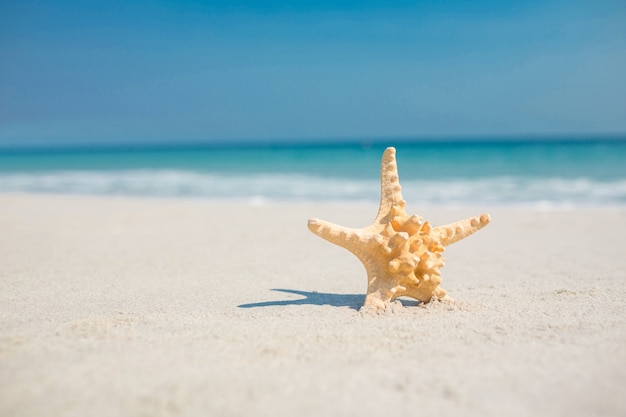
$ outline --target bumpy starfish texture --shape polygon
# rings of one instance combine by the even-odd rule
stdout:
[[[308,220],[308,228],[314,233],[328,241],[348,250],[358,257],[365,267],[368,278],[368,287],[363,308],[372,308],[376,310],[384,310],[391,301],[402,296],[411,297],[423,302],[428,302],[435,299],[452,300],[440,286],[441,280],[440,269],[444,264],[443,252],[445,247],[472,234],[488,224],[490,220],[489,214],[484,214],[439,227],[433,227],[418,215],[407,215],[398,175],[395,148],[391,147],[386,149],[383,155],[381,167],[381,197],[378,215],[372,224],[364,228],[357,229],[345,227],[314,218]]]

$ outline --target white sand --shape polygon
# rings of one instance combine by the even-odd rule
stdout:
[[[307,217],[318,217],[350,226],[363,226],[373,219],[377,207],[284,204],[251,207],[243,203],[46,196],[0,195],[0,416],[296,416],[351,415],[524,416],[625,416],[626,408],[626,210],[541,212],[507,209],[492,209],[492,225],[447,250],[442,286],[459,302],[451,307],[437,302],[421,308],[411,301],[393,313],[362,317],[358,312],[366,286],[365,272],[355,256],[312,235],[306,228]],[[421,209],[410,202],[407,208],[439,225],[482,212],[484,208],[451,210]],[[307,297],[273,288],[310,293]]]

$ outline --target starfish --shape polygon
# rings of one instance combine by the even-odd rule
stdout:
[[[405,201],[402,197],[397,168],[395,148],[389,147],[384,152],[381,165],[381,194],[379,210],[374,222],[366,227],[358,229],[345,227],[314,218],[308,219],[308,228],[320,237],[353,253],[363,264],[367,272],[368,286],[363,309],[383,310],[395,299],[402,296],[410,297],[426,303],[432,300],[452,300],[439,285],[441,282],[440,269],[444,264],[443,252],[445,247],[470,235],[487,225],[490,221],[490,214],[484,214],[439,227],[433,227],[420,216],[407,214],[405,210]]]

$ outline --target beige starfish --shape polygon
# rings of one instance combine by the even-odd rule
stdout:
[[[355,229],[341,226],[314,218],[308,220],[308,228],[314,233],[328,241],[345,248],[357,256],[364,265],[368,276],[368,288],[363,308],[383,309],[397,297],[406,296],[425,302],[435,299],[452,300],[439,285],[441,282],[440,269],[444,264],[442,253],[446,246],[458,241],[472,234],[489,223],[490,217],[487,213],[440,227],[432,227],[429,222],[416,215],[409,216],[405,211],[405,202],[401,194],[394,147],[389,147],[384,151],[381,167],[381,196],[378,214],[373,223],[365,228]]]

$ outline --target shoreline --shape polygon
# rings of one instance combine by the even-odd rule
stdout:
[[[336,414],[359,415],[416,411],[441,415],[621,415],[626,406],[621,388],[626,385],[626,293],[624,248],[626,209],[583,209],[551,211],[489,207],[431,208],[407,203],[407,213],[416,213],[437,225],[490,211],[492,224],[447,250],[442,285],[455,300],[455,304],[430,303],[422,306],[410,301],[388,313],[370,316],[357,313],[366,289],[365,271],[353,255],[314,236],[306,228],[307,217],[317,217],[348,226],[364,226],[376,216],[377,204],[349,206],[330,203],[270,203],[256,206],[234,201],[27,194],[0,194],[0,281],[4,285],[0,297],[0,405],[1,415],[266,415],[271,416]]]
[[[291,199],[269,198],[260,196],[240,197],[179,196],[138,195],[118,194],[96,194],[49,192],[13,191],[9,192],[0,192],[0,199],[7,198],[47,198],[56,199],[99,200],[150,202],[154,203],[181,202],[221,205],[234,204],[241,206],[258,207],[338,207],[342,209],[376,210],[378,206],[378,200],[356,200],[352,199],[336,200],[321,199],[317,200],[307,199]],[[439,210],[454,212],[471,211],[493,211],[514,212],[518,211],[527,212],[561,212],[584,211],[588,212],[599,211],[619,212],[626,211],[626,204],[576,204],[572,203],[556,204],[545,201],[502,204],[489,202],[484,204],[476,203],[451,203],[441,204],[428,202],[423,204],[417,200],[404,197],[408,208],[414,207],[418,210],[425,210],[435,212]]]

